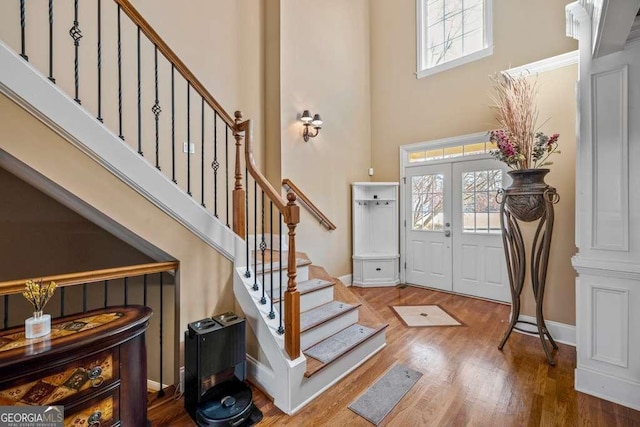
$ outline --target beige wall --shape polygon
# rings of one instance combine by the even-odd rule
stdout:
[[[489,76],[497,72],[576,49],[575,41],[564,36],[564,0],[538,2],[497,0],[493,2],[494,22],[494,55],[423,79],[416,79],[415,0],[390,1],[371,0],[371,14],[372,150],[375,181],[397,181],[399,177],[399,149],[402,145],[488,130],[496,125],[490,106],[491,83]],[[575,324],[574,272],[569,259],[575,253],[574,236],[575,138],[575,85],[578,67],[572,66],[539,75],[539,102],[541,122],[550,119],[542,128],[545,132],[561,134],[562,155],[557,156],[547,181],[558,189],[562,199],[556,207],[556,219],[545,301],[546,318],[568,324]],[[523,294],[523,314],[533,315],[535,305],[528,284]],[[531,233],[530,227],[525,227],[525,233]]]
[[[134,5],[168,44],[174,49],[190,69],[229,114],[233,115],[235,110],[241,110],[245,118],[252,119],[254,124],[255,150],[256,158],[261,162],[264,126],[263,92],[264,58],[262,45],[263,35],[263,14],[264,2],[260,0],[199,0],[184,2],[178,2],[171,0],[132,0]]]
[[[0,213],[0,223],[2,238],[0,242],[0,256],[3,261],[0,276],[1,281],[36,277],[154,262],[151,258],[142,253],[5,170],[0,168],[0,198],[3,202],[4,207]]]
[[[177,292],[180,303],[175,309],[179,320],[178,327],[180,331],[185,330],[188,322],[208,316],[215,313],[233,309],[232,264],[177,222],[165,214],[136,192],[5,97],[0,96],[0,127],[3,131],[0,135],[0,148],[104,213],[123,226],[180,261]]]
[[[416,79],[416,33],[415,0],[371,0],[371,109],[373,165],[375,170],[374,181],[397,181],[399,176],[399,146],[407,144],[472,133],[491,129],[494,122],[488,95],[491,87],[489,76],[499,71],[577,49],[577,42],[566,37],[564,7],[569,0],[530,1],[526,0],[493,0],[494,52],[492,56],[421,79]]]
[[[547,134],[560,133],[561,154],[555,155],[551,160],[555,163],[550,166],[551,172],[547,175],[546,182],[556,188],[561,198],[554,210],[555,214],[554,231],[551,248],[544,305],[546,319],[571,325],[575,325],[575,271],[571,264],[571,257],[576,253],[575,240],[575,201],[576,105],[575,88],[578,75],[577,65],[540,74],[537,78],[539,87],[538,103],[540,111],[540,121],[548,120],[540,129]],[[523,314],[535,316],[535,301],[527,278],[523,301]],[[531,240],[535,232],[533,224],[528,224],[522,228],[526,236]]]
[[[282,177],[291,179],[337,226],[337,230],[329,233],[303,208],[298,234],[298,249],[307,252],[315,264],[323,265],[334,277],[351,273],[351,229],[350,184],[355,181],[368,181],[367,170],[370,164],[369,21],[369,2],[365,0],[328,0],[319,2],[308,0],[282,0],[280,4],[281,100],[281,163]],[[319,136],[305,144],[302,138],[302,128],[299,117],[304,109],[321,114],[324,124]]]
[[[399,175],[398,149],[400,145],[491,129],[493,121],[488,98],[490,73],[576,49],[575,42],[564,36],[564,6],[568,0],[533,2],[522,0],[494,0],[494,56],[423,79],[415,79],[415,0],[329,0],[315,3],[310,0],[282,0],[264,3],[258,0],[196,0],[189,2],[134,0],[135,5],[230,113],[238,108],[255,121],[256,155],[275,186],[281,178],[290,178],[339,226],[335,232],[326,232],[304,208],[298,232],[299,249],[308,252],[315,263],[326,267],[335,277],[351,271],[351,231],[350,182],[368,180],[367,167],[375,167],[374,181],[398,181]],[[556,93],[541,92],[541,105],[548,98],[562,92],[567,96],[550,105],[552,121],[547,124],[563,133],[562,142],[568,142],[573,128],[573,84],[560,70],[539,78],[545,89],[559,85]],[[81,70],[95,69],[94,11],[81,2],[81,25],[83,29]],[[211,305],[229,307],[232,299],[230,286],[217,285],[202,291],[212,296],[207,302],[187,298],[182,307],[194,305],[194,314],[206,312]],[[69,94],[73,89],[71,43],[61,37],[55,42],[65,46],[56,59],[56,74],[60,86]],[[44,71],[47,67],[46,55],[37,55],[39,43],[46,47],[46,13],[40,13],[28,22],[42,34],[27,39],[32,62]],[[560,275],[551,275],[564,284],[557,298],[563,300],[563,307],[573,307],[568,262],[573,238],[562,240]],[[303,143],[298,116],[305,109],[322,114],[325,124],[319,137]],[[0,36],[17,48],[17,1],[2,5]],[[200,255],[189,261],[200,274],[207,270],[205,258],[221,266],[220,281],[230,281],[230,267],[201,243],[195,246]],[[104,102],[115,105],[114,45],[112,40],[103,47],[111,63],[105,65],[105,80],[111,85]],[[84,106],[95,112],[95,101],[90,91],[96,76],[89,75],[81,84]],[[135,31],[125,26],[123,49],[129,56],[135,50]],[[548,318],[573,323],[574,313],[549,307]],[[559,188],[564,198],[560,206],[571,206],[568,186],[563,190],[556,180],[560,170],[555,168],[548,180]],[[135,135],[133,102],[126,102],[126,133]],[[61,34],[67,32],[72,15],[62,10],[55,15]],[[277,124],[267,128],[270,156],[266,162],[261,161],[266,119]],[[135,72],[125,74],[125,94],[135,98]],[[160,97],[165,121],[170,111],[167,85],[162,85]],[[558,218],[556,232],[574,230],[568,207],[562,224]],[[154,90],[147,82],[143,88],[146,118]],[[178,144],[184,140],[184,118],[178,118]],[[152,73],[149,51],[143,60],[145,73]],[[144,153],[153,152],[153,140],[145,139]],[[153,135],[153,121],[145,124],[144,135]],[[193,114],[199,114],[199,100],[192,98]],[[160,127],[164,139],[170,132],[166,121]],[[184,157],[179,157],[179,175],[184,177]],[[160,76],[165,83],[168,78],[168,69],[161,67]],[[189,253],[182,244],[172,255]],[[115,16],[112,9],[104,18],[112,24]],[[163,173],[167,173],[167,158],[161,158]],[[563,158],[570,159],[570,149],[563,147]],[[116,124],[112,116],[105,121],[113,129]],[[553,286],[550,282],[548,300],[553,300]],[[174,242],[163,240],[163,246],[173,248]],[[562,174],[572,177],[568,164]],[[185,106],[182,94],[177,109]],[[127,142],[135,146],[135,138],[127,137]],[[192,192],[199,194],[198,179]],[[207,194],[207,206],[211,206],[211,195]],[[130,57],[124,63],[135,65]]]
[[[255,156],[262,169],[263,133],[263,95],[262,2],[255,0],[201,0],[186,2],[134,0],[133,4],[231,116],[238,109],[254,123]],[[204,149],[201,127],[201,100],[194,90],[190,90],[190,136],[187,130],[187,83],[176,70],[174,79],[175,127],[175,179],[180,187],[191,192],[198,201],[203,200],[213,214],[214,199],[212,162],[214,158],[214,115],[212,110],[205,108]],[[102,77],[101,114],[107,127],[116,134],[120,133],[118,111],[117,11],[115,2],[102,2]],[[122,134],[126,143],[138,151],[138,127],[137,36],[135,27],[126,15],[121,13],[122,104]],[[83,106],[94,116],[98,116],[97,33],[96,23],[97,2],[79,2],[79,25],[82,32],[79,47],[79,97]],[[57,86],[70,96],[74,97],[74,48],[68,32],[73,20],[73,2],[54,2],[54,75]],[[140,53],[141,91],[141,149],[149,163],[155,164],[155,121],[151,109],[155,101],[153,45],[142,34]],[[159,124],[159,166],[166,177],[173,178],[172,167],[171,65],[159,53],[158,64],[158,98],[161,109]],[[30,63],[46,75],[49,70],[47,1],[36,0],[28,3],[26,8],[27,28],[26,49]],[[225,206],[226,184],[233,188],[234,140],[231,132],[227,135],[222,121],[218,118],[217,157],[220,167],[217,178],[217,201],[219,206]],[[0,2],[0,39],[16,51],[20,50],[19,2]],[[188,138],[195,147],[195,153],[188,157],[183,151],[183,144]],[[226,220],[221,208],[219,214]]]

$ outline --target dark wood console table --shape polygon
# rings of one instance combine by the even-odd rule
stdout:
[[[24,327],[15,328],[0,332],[0,405],[64,405],[65,426],[146,426],[147,405],[146,401],[147,383],[145,334],[152,311],[148,307],[135,306],[111,307],[53,319],[50,336],[28,340],[24,338]]]

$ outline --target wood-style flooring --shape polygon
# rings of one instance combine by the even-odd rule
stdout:
[[[573,389],[576,354],[573,347],[561,344],[556,354],[557,366],[549,367],[538,338],[513,333],[502,352],[497,345],[507,325],[509,307],[501,304],[412,287],[400,288],[349,288],[362,297],[390,324],[387,330],[387,347],[292,417],[285,415],[260,391],[254,390],[255,402],[265,415],[259,426],[372,426],[369,422],[349,410],[347,406],[396,363],[404,364],[425,374],[380,425],[394,426],[640,426],[640,412],[577,392]],[[390,305],[438,304],[466,325],[461,327],[442,327],[408,328],[391,312]],[[149,416],[153,426],[191,426],[195,425],[183,409],[183,401],[166,398],[161,402],[150,402]]]

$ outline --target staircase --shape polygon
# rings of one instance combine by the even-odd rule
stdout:
[[[303,355],[294,360],[278,357],[278,350],[266,353],[266,360],[260,360],[252,356],[247,357],[250,377],[266,392],[273,397],[275,405],[292,415],[315,397],[344,377],[385,347],[385,334],[388,324],[358,296],[349,290],[339,279],[331,277],[323,267],[314,265],[304,252],[296,252],[295,257],[299,281],[297,287],[300,294],[300,347]],[[287,268],[288,252],[273,251],[272,255],[266,250],[265,260],[252,265],[258,281],[265,284],[265,300],[262,300],[262,287],[255,291],[252,280],[245,277],[245,267],[237,268],[235,288],[237,299],[250,322],[266,319],[268,327],[258,339],[263,344],[275,338],[275,346],[283,346],[278,333],[278,312],[281,304],[280,280]],[[269,320],[272,304],[275,317]],[[261,331],[259,324],[253,331]],[[280,355],[286,355],[281,347]]]
[[[117,11],[118,29],[103,27],[97,36],[97,87],[88,88],[81,74],[86,67],[79,68],[79,44],[83,42],[78,29],[78,2],[56,5],[70,9],[68,14],[48,12],[51,32],[58,16],[75,16],[69,34],[75,47],[75,66],[65,85],[65,76],[55,72],[51,58],[49,70],[40,70],[31,64],[46,63],[25,49],[25,34],[29,34],[29,11],[41,6],[35,3],[17,2],[4,2],[0,7],[0,14],[19,17],[22,44],[11,46],[0,40],[0,92],[15,102],[99,165],[233,263],[233,289],[236,300],[247,320],[254,345],[248,360],[250,380],[273,397],[276,406],[291,415],[385,346],[385,322],[343,284],[296,249],[295,231],[300,217],[296,194],[291,190],[284,199],[259,171],[253,157],[252,124],[237,111],[234,118],[224,110],[196,77],[127,0],[97,1],[97,18],[100,23],[102,9],[110,7]],[[184,330],[194,315],[190,310],[200,296],[189,294],[189,269],[206,269],[209,277],[216,277],[215,267],[194,262],[185,254],[177,274],[182,289],[179,293],[180,316],[177,327]],[[137,29],[137,92],[126,90],[128,78],[135,83],[136,70],[122,69],[122,64],[136,64],[135,60],[120,59],[121,19]],[[142,69],[156,71],[146,83],[141,82],[141,37],[146,38],[147,60]],[[109,38],[112,47],[117,43],[117,63],[107,64],[101,49]],[[116,85],[107,88],[101,77],[101,67],[118,70]],[[178,112],[175,107],[175,87],[186,88],[187,104]],[[182,140],[199,147],[199,158],[181,154]],[[27,152],[13,163],[14,169],[34,167]],[[106,90],[118,96],[108,112],[100,96]],[[65,187],[65,181],[41,168],[40,173],[60,187]],[[43,50],[45,57],[54,58],[54,38],[50,36],[49,48]],[[175,128],[180,119],[186,124],[186,133]],[[172,73],[157,73],[159,63]],[[0,151],[0,162],[6,166],[8,157]],[[60,44],[68,36],[62,32],[55,40]],[[131,215],[144,218],[144,213],[131,211]],[[191,97],[197,100],[197,109],[191,107]],[[2,12],[11,3],[11,11]],[[74,193],[80,198],[87,194]]]

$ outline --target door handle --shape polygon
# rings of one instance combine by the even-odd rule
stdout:
[[[446,230],[444,233],[445,237],[450,237],[451,233],[450,230]]]

